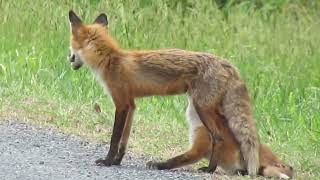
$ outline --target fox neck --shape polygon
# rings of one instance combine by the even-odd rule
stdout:
[[[119,57],[123,54],[123,50],[119,48],[116,41],[112,39],[109,35],[96,33],[96,35],[92,35],[94,36],[89,39],[95,39],[88,42],[87,46],[86,46],[78,52],[82,57],[87,65],[92,69],[95,71],[100,71],[103,69],[107,68],[110,64],[114,57]]]

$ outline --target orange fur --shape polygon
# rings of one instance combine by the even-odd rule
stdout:
[[[216,107],[221,107],[230,129],[239,145],[244,158],[246,168],[251,176],[257,174],[259,166],[259,139],[252,115],[250,101],[248,92],[238,73],[237,69],[226,60],[208,53],[187,51],[178,49],[169,49],[142,51],[128,51],[121,49],[108,32],[107,26],[108,22],[105,14],[99,15],[94,24],[86,25],[79,19],[73,11],[69,11],[69,18],[71,25],[72,34],[71,39],[71,54],[70,58],[71,64],[74,69],[79,69],[83,63],[92,69],[101,81],[102,85],[109,91],[116,107],[115,120],[109,151],[106,159],[99,159],[96,163],[107,166],[120,163],[125,150],[131,127],[132,116],[135,108],[134,99],[138,97],[157,95],[170,95],[186,93],[195,112],[199,117],[198,119],[208,130],[211,140],[218,145],[221,137],[217,132],[219,132],[213,121],[217,110]],[[212,172],[215,168],[215,161],[214,156],[211,156],[210,165]],[[189,160],[181,158],[181,162]]]
[[[221,115],[217,115],[214,122],[223,138],[223,142],[220,143],[214,146],[214,155],[218,161],[218,165],[229,174],[234,174],[246,171],[242,153],[241,153],[239,144],[236,140],[233,134],[228,126],[225,118]],[[268,177],[286,178],[284,177],[293,178],[293,168],[287,165],[279,159],[276,156],[269,147],[263,144],[260,144],[259,158],[260,160],[260,170],[259,174]],[[208,146],[211,140],[208,136],[207,130],[203,127],[199,127],[196,133],[207,134],[206,136],[203,135],[201,136],[206,138],[207,143],[206,147],[210,153],[212,150],[211,146]],[[211,154],[207,153],[207,158]],[[204,141],[204,138],[199,141]],[[194,141],[198,141],[196,138]]]
[[[230,129],[226,123],[226,119],[221,115],[214,121],[216,124],[219,132],[222,136],[224,140],[223,142],[214,146],[214,155],[218,161],[218,165],[229,174],[236,174],[240,172],[246,171],[245,166],[242,155],[240,150],[240,146]],[[259,152],[260,166],[260,175],[271,177],[280,177],[281,173],[291,178],[293,177],[293,171],[291,167],[287,165],[277,158],[270,148],[263,144],[260,144]],[[199,127],[198,132],[205,133],[207,134],[207,130],[203,127]],[[210,149],[209,152],[212,151],[212,147],[207,145],[207,148]],[[208,137],[206,140],[208,142],[212,141]],[[204,141],[203,139],[200,141]]]
[[[219,133],[223,138],[223,141],[219,143],[214,145],[213,150],[211,145],[212,141],[209,134],[207,130],[204,126],[200,126],[196,128],[191,132],[193,136],[191,144],[191,148],[186,152],[180,155],[163,162],[155,162],[151,161],[147,163],[147,167],[154,169],[171,169],[194,163],[202,159],[203,158],[210,159],[212,151],[217,163],[217,164],[225,173],[230,175],[245,174],[247,173],[246,167],[244,161],[242,154],[240,150],[240,146],[227,124],[226,120],[223,116],[216,113],[213,118],[215,118],[215,121],[210,121],[216,126]],[[259,174],[260,175],[268,177],[283,178],[293,178],[293,169],[289,166],[284,163],[279,159],[276,156],[271,150],[270,148],[263,144],[259,144],[260,149],[259,154],[260,163]]]

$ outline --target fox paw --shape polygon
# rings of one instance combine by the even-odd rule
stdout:
[[[203,172],[208,173],[212,173],[210,174],[214,173],[215,169],[215,168],[206,167],[202,167],[197,170]]]
[[[115,157],[113,161],[112,165],[116,165],[119,166],[120,165],[122,160],[125,153],[124,154],[124,149],[122,152],[118,152],[118,153]]]
[[[121,164],[121,160],[117,159],[115,159],[112,164],[113,165],[119,166]]]
[[[165,165],[166,164],[159,162],[150,161],[146,163],[146,167],[149,169],[153,169],[160,170],[167,169],[165,166]]]
[[[96,165],[101,166],[111,166],[113,164],[113,160],[101,158],[95,161]]]

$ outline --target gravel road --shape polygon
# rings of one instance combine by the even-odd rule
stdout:
[[[101,167],[95,165],[94,161],[107,153],[104,145],[92,143],[75,136],[64,134],[52,129],[44,129],[27,124],[15,121],[8,121],[0,120],[0,179],[21,179],[25,180],[30,179],[52,179],[56,180],[61,179],[128,179],[132,180],[135,179],[208,179],[210,176],[204,173],[200,173],[183,170],[168,171],[148,170],[144,167],[148,158],[136,158],[129,153],[125,157],[121,166]]]

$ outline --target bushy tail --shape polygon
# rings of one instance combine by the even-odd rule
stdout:
[[[247,167],[248,175],[257,175],[260,166],[259,153],[259,139],[256,128],[255,123],[253,119],[250,100],[249,94],[247,89],[244,83],[240,81],[237,81],[232,83],[229,88],[222,103],[222,110],[225,117],[228,121],[228,124],[236,139],[240,145],[240,149]]]

